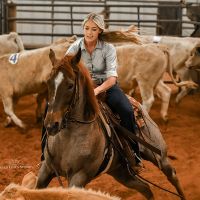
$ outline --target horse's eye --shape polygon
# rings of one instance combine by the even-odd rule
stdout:
[[[73,88],[73,84],[69,84],[68,86],[68,90],[72,89]]]

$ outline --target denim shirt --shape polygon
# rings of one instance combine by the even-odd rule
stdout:
[[[113,76],[117,77],[117,62],[116,51],[115,47],[111,44],[98,40],[95,48],[91,55],[89,54],[85,47],[84,40],[84,38],[80,38],[71,45],[67,51],[66,54],[75,54],[81,47],[81,57],[83,62],[87,68],[88,68],[92,78],[96,83],[101,83],[107,79],[108,78]]]

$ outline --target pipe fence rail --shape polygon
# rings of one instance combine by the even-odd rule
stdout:
[[[12,31],[16,31],[23,37],[33,38],[33,41],[38,41],[40,43],[44,42],[49,43],[56,37],[69,36],[76,34],[78,36],[82,36],[82,31],[81,24],[84,17],[90,12],[94,11],[102,14],[109,29],[126,28],[133,24],[139,27],[141,34],[151,34],[155,31],[155,34],[164,33],[170,34],[164,31],[170,26],[178,30],[172,35],[181,36],[189,36],[195,26],[200,26],[200,22],[194,21],[190,21],[186,16],[186,6],[177,1],[152,1],[142,1],[126,0],[122,1],[114,0],[81,0],[83,1],[73,0],[69,1],[63,0],[48,0],[44,1],[40,0],[15,0],[11,1],[5,0],[1,0],[0,5],[0,33],[3,34]],[[168,9],[169,12],[175,10],[173,18],[166,18],[161,15]],[[196,1],[191,2],[196,5]]]

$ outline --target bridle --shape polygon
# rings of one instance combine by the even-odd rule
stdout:
[[[74,74],[75,72],[75,77],[74,86],[75,84],[72,95],[69,105],[69,106],[64,112],[64,116],[61,123],[62,123],[60,127],[60,128],[59,132],[62,129],[66,128],[68,122],[72,122],[84,124],[89,124],[95,122],[97,118],[97,115],[95,115],[93,119],[89,120],[82,120],[77,118],[71,117],[71,112],[76,104],[76,103],[79,99],[79,86],[80,74],[78,70],[73,69]]]

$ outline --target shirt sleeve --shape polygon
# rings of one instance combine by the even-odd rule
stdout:
[[[118,77],[117,70],[117,58],[116,51],[115,47],[111,44],[107,44],[106,49],[106,55],[105,53],[106,57],[106,77],[108,78],[112,76]]]
[[[74,54],[77,53],[80,45],[80,41],[78,40],[76,41],[70,45],[70,46],[67,50],[65,54],[66,55]]]

